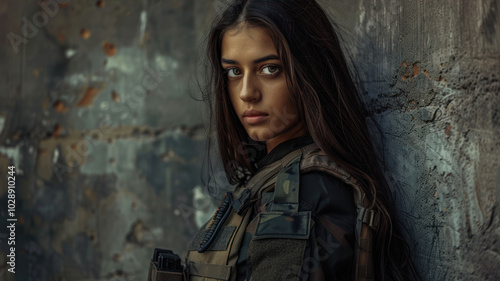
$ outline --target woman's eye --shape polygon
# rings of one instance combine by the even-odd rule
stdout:
[[[273,65],[269,65],[262,68],[262,73],[267,75],[271,75],[275,74],[280,71],[279,66]]]
[[[241,74],[241,71],[239,69],[235,68],[230,68],[226,70],[227,73],[229,77],[235,77]]]

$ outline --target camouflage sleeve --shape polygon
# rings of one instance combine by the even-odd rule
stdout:
[[[353,252],[355,237],[355,230],[356,208],[354,202],[352,189],[340,179],[325,173],[313,171],[302,175],[300,179],[300,198],[299,211],[311,211],[314,222],[313,228],[305,250],[304,259],[301,272],[301,280],[315,281],[324,280],[350,280],[353,266]]]

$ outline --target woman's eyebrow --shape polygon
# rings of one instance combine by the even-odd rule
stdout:
[[[265,61],[274,59],[279,60],[279,57],[276,55],[273,54],[257,59],[252,62],[257,63],[259,63]],[[228,64],[238,64],[238,62],[234,60],[230,60],[223,58],[222,57],[222,62]]]

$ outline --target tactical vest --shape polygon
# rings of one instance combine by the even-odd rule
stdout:
[[[252,176],[245,185],[236,187],[232,193],[227,193],[212,220],[192,239],[197,248],[189,249],[185,264],[190,281],[236,280],[236,265],[245,232],[251,225],[253,234],[249,247],[249,258],[251,263],[252,273],[250,280],[256,281],[265,280],[299,280],[306,244],[314,222],[311,218],[311,212],[298,211],[299,203],[299,175],[313,170],[320,171],[336,176],[353,188],[354,200],[357,207],[356,238],[354,261],[353,280],[374,281],[372,261],[372,239],[379,222],[378,212],[368,209],[368,203],[362,190],[353,177],[328,157],[314,142],[291,152],[280,160],[263,167]],[[252,204],[262,196],[263,192],[269,192],[274,188],[274,197],[269,207],[264,212],[260,212],[251,221]],[[286,268],[284,272],[276,272],[276,268]],[[277,273],[281,276],[270,276]],[[281,253],[286,250],[286,254]]]

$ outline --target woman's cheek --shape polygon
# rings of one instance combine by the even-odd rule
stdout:
[[[269,135],[269,137],[274,137],[278,132],[282,130],[283,125],[277,117],[273,115],[271,115],[267,123],[266,122],[266,127],[267,135]]]

